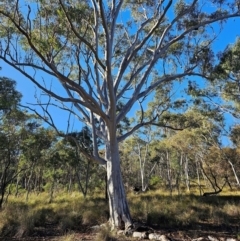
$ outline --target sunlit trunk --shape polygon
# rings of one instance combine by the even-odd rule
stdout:
[[[35,164],[32,164],[31,168],[30,175],[27,182],[27,189],[26,198],[26,202],[28,202],[30,190],[30,183],[33,175],[33,171],[35,166]]]
[[[190,191],[189,180],[188,165],[188,159],[186,155],[185,162],[185,167],[184,165],[185,174],[186,186],[188,193]]]
[[[202,195],[201,186],[200,178],[199,169],[199,163],[197,159],[197,156],[196,158],[196,167],[197,177],[199,190],[200,196]]]
[[[234,166],[230,160],[228,160],[228,161],[231,166],[232,170],[234,174],[235,179],[238,186],[240,186],[239,178],[238,177],[235,170]]]
[[[171,196],[172,194],[173,189],[172,184],[172,177],[171,164],[169,158],[169,153],[170,152],[166,151],[166,155],[167,167],[167,177],[170,190]]]
[[[132,222],[124,188],[121,172],[120,165],[120,159],[118,145],[116,137],[115,139],[110,139],[109,143],[106,144],[107,176],[107,188],[109,204],[110,223],[112,228],[125,229],[129,228],[132,224]]]

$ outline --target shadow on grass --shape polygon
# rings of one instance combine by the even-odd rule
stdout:
[[[162,230],[168,232],[181,231],[186,232],[191,232],[193,237],[197,234],[208,232],[240,235],[240,196],[209,196],[205,197],[201,196],[191,195],[172,196],[162,195],[156,192],[150,192],[136,195],[129,195],[128,198],[133,219],[140,222],[145,223],[157,230]],[[0,234],[5,236],[3,240],[7,240],[7,236],[14,236],[19,229],[32,237],[57,236],[71,231],[84,232],[88,231],[91,226],[107,222],[108,218],[108,204],[104,198],[98,197],[89,197],[86,199],[82,199],[78,196],[74,197],[70,196],[57,199],[50,204],[46,203],[46,200],[40,200],[33,205],[15,200],[6,207],[0,214],[1,221],[5,222]]]
[[[141,215],[135,212],[134,218],[139,221],[143,222],[157,230],[163,230],[167,232],[180,231],[186,231],[199,234],[204,232],[234,235],[236,236],[240,234],[240,196],[207,196],[207,197],[191,195],[169,196],[145,194],[141,194],[134,200],[130,201],[130,206],[133,210],[135,205],[137,205],[138,210],[141,210]],[[146,218],[138,218],[140,217],[144,217],[143,212],[147,213]]]

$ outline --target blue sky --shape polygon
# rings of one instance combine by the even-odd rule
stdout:
[[[5,76],[11,78],[17,82],[17,90],[22,93],[23,96],[22,101],[23,106],[28,103],[36,103],[35,92],[39,96],[41,92],[27,79],[18,72],[1,61],[0,66],[2,67],[1,76]],[[240,36],[240,19],[234,18],[236,19],[229,19],[225,25],[220,36],[216,40],[214,44],[214,51],[223,51],[228,44],[233,44],[237,36]],[[62,130],[66,130],[68,114],[58,110],[59,109],[54,108],[51,112],[57,126]],[[76,121],[74,125],[73,129],[79,129],[83,125]],[[62,91],[60,85],[54,85],[55,90],[58,92]],[[229,116],[228,123],[233,123],[236,121]],[[215,27],[219,26],[216,22]]]

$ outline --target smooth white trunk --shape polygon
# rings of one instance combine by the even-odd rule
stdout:
[[[171,196],[172,194],[173,189],[172,184],[172,179],[171,164],[169,158],[169,153],[170,152],[166,151],[166,155],[167,167],[167,176],[170,190]]]
[[[239,178],[238,177],[233,164],[229,159],[228,161],[231,166],[232,170],[234,174],[235,179],[238,186],[240,186]]]
[[[106,164],[107,172],[107,188],[109,204],[110,223],[112,228],[123,229],[128,229],[132,225],[132,221],[125,192],[121,173],[119,152],[117,140],[113,140],[106,145],[106,154],[107,166]]]
[[[186,186],[188,192],[190,192],[189,180],[188,165],[188,159],[186,156],[185,161],[185,167],[184,168],[185,172]]]
[[[196,160],[196,167],[197,177],[199,190],[200,196],[202,196],[201,185],[199,171],[199,163],[197,159]]]

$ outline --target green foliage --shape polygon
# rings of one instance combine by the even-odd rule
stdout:
[[[177,16],[183,14],[189,9],[189,4],[184,0],[179,0],[177,1],[176,2],[174,7],[175,15]]]
[[[239,147],[240,145],[240,126],[238,125],[236,125],[231,128],[230,138],[231,140],[234,144],[235,145]]]
[[[240,39],[238,38],[237,38],[234,44],[229,45],[224,51],[223,53],[219,54],[219,62],[212,73],[211,78],[213,80],[213,84],[219,86],[219,88],[220,94],[222,98],[228,101],[230,101],[230,105],[226,105],[226,108],[230,110],[233,114],[233,115],[237,117],[240,108],[239,103],[239,95],[240,65],[239,57],[240,53]]]
[[[18,104],[19,104],[21,98],[21,94],[17,91],[15,90],[16,84],[16,82],[5,77],[1,77],[0,80],[0,111],[2,111],[5,113],[11,110],[12,109],[16,109]]]
[[[149,182],[150,187],[152,190],[152,188],[156,189],[156,187],[160,187],[159,186],[162,182],[161,178],[158,176],[152,176]]]

